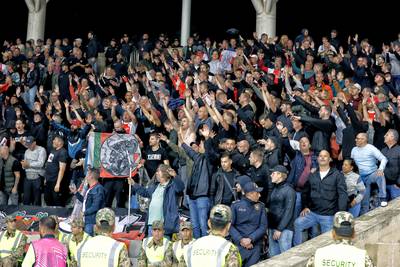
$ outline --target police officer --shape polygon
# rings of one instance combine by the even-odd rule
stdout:
[[[23,233],[16,229],[16,219],[14,215],[6,217],[5,221],[7,227],[5,231],[0,232],[0,266],[17,266],[18,262],[22,262],[24,253],[25,246],[27,241],[27,237]]]
[[[139,267],[167,266],[172,266],[173,256],[172,247],[172,243],[168,239],[164,237],[164,225],[163,221],[155,220],[152,224],[152,236],[144,239],[142,243],[142,247],[138,262]]]
[[[351,266],[358,267],[360,266],[365,267],[375,266],[365,250],[357,248],[351,243],[355,236],[354,225],[354,219],[352,213],[341,211],[335,214],[334,218],[332,236],[336,243],[316,250],[315,254],[308,260],[307,267],[332,266]]]
[[[75,218],[71,223],[72,236],[68,244],[68,254],[70,263],[69,266],[77,266],[77,260],[76,258],[78,249],[91,237],[86,233],[84,231],[84,222],[82,218]]]
[[[237,247],[224,238],[229,234],[229,229],[231,225],[232,215],[231,210],[227,205],[218,204],[211,209],[210,216],[208,223],[210,230],[210,235],[202,237],[198,239],[184,248],[184,264],[180,266],[190,266],[194,267],[213,266],[223,267],[227,266],[232,267],[242,266],[240,254]]]
[[[243,186],[244,197],[240,200],[232,203],[232,224],[230,230],[230,234],[235,245],[239,247],[240,254],[243,260],[243,266],[250,266],[257,263],[260,259],[263,238],[267,230],[267,218],[264,204],[259,201],[260,196],[260,192],[262,192],[263,188],[257,186],[257,184],[253,182],[248,182]]]
[[[111,237],[115,227],[115,215],[114,211],[108,208],[103,208],[98,211],[96,215],[96,223],[94,227],[97,236],[86,240],[77,251],[77,260],[78,266],[113,267],[128,267],[131,265],[126,246],[122,243],[115,240]]]
[[[193,230],[191,222],[187,221],[184,221],[180,223],[180,229],[179,236],[180,234],[180,239],[173,243],[172,247],[173,251],[173,266],[178,266],[178,265],[180,261],[184,261],[183,257],[184,247],[189,244],[190,244],[194,241],[193,236]]]

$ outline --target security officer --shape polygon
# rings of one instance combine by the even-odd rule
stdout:
[[[181,266],[201,267],[206,266],[214,266],[223,267],[227,266],[232,267],[238,267],[242,266],[240,254],[237,247],[225,238],[229,233],[229,229],[231,225],[232,215],[231,210],[227,205],[218,204],[211,209],[208,225],[210,228],[210,235],[202,237],[187,246],[184,247],[184,264],[180,265]]]
[[[259,201],[260,196],[260,192],[262,192],[263,188],[257,186],[257,184],[253,182],[249,182],[244,185],[243,189],[245,196],[240,200],[232,203],[232,224],[230,230],[230,234],[235,245],[239,247],[240,254],[243,260],[243,266],[250,266],[257,263],[260,259],[263,238],[267,230],[267,218],[264,204]]]
[[[115,227],[115,215],[114,211],[108,208],[103,208],[98,211],[96,215],[96,223],[94,227],[97,236],[87,239],[80,247],[77,252],[77,260],[78,266],[113,267],[130,267],[130,261],[126,245],[115,240],[111,236]]]
[[[72,236],[68,244],[68,253],[70,264],[69,266],[77,266],[77,260],[76,258],[78,249],[91,237],[86,233],[84,231],[84,222],[82,218],[75,218],[71,223]]]
[[[58,216],[54,215],[50,215],[49,217],[53,218],[56,222],[56,224],[55,237],[62,243],[67,247],[68,247],[69,242],[71,239],[72,235],[61,231],[59,229],[59,221]]]
[[[375,266],[365,250],[357,248],[351,243],[355,236],[354,225],[354,219],[352,213],[341,211],[335,214],[334,218],[332,236],[336,243],[316,250],[315,255],[310,258],[307,263],[306,267],[335,266],[341,266],[368,267]]]
[[[6,217],[5,222],[6,220],[7,227],[5,231],[0,232],[0,266],[17,266],[18,262],[22,262],[24,253],[25,246],[27,241],[27,237],[23,233],[16,229],[16,219],[14,215]]]
[[[144,267],[167,266],[172,266],[173,257],[172,244],[168,239],[164,237],[164,225],[163,221],[155,220],[152,224],[152,236],[144,239],[142,243],[142,248],[140,254],[138,263],[139,267]]]
[[[189,244],[190,244],[194,241],[193,236],[193,230],[191,222],[187,221],[184,221],[180,223],[180,229],[179,236],[180,234],[180,239],[173,243],[172,247],[173,251],[173,266],[180,266],[178,265],[180,261],[184,261],[183,257],[184,247]]]

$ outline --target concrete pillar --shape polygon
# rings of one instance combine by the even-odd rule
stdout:
[[[259,37],[264,33],[268,34],[269,37],[275,37],[276,35],[276,5],[278,1],[279,0],[251,0],[256,11],[256,31]]]
[[[180,42],[182,46],[185,46],[187,43],[187,39],[189,38],[190,34],[190,28],[191,8],[191,0],[182,0],[182,6],[181,25],[181,38]]]
[[[27,40],[31,39],[35,39],[35,43],[38,39],[44,39],[45,24],[46,14],[46,6],[49,0],[25,0],[27,6],[29,11],[27,31]]]

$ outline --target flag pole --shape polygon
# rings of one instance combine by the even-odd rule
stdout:
[[[129,182],[128,185],[129,184],[128,201],[128,225],[130,224],[130,220],[131,208],[131,194],[132,186]],[[132,179],[132,166],[130,166],[129,171],[129,179]]]
[[[129,182],[128,185],[129,185],[128,198],[128,226],[130,223],[131,205],[131,194],[132,186]],[[129,179],[132,179],[132,168],[133,166],[128,150],[126,152],[128,158],[129,166]]]

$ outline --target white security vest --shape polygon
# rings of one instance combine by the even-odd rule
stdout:
[[[18,246],[23,236],[22,232],[21,232],[18,230],[16,230],[14,237],[6,238],[5,234],[6,234],[7,231],[6,230],[0,233],[0,258],[4,258],[10,256],[13,250],[15,250]]]
[[[170,243],[169,239],[163,238],[163,245],[158,247],[157,246],[157,250],[153,245],[150,249],[147,245],[152,241],[153,237],[143,239],[142,248],[146,255],[147,259],[149,263],[153,264],[164,261],[164,255]]]
[[[107,236],[99,235],[92,238],[86,240],[86,242],[82,244],[77,253],[77,258],[78,266],[111,267],[118,267],[119,257],[120,252],[123,248],[124,244],[113,239]]]
[[[191,244],[184,247],[184,257],[187,267],[205,267],[203,266],[212,267],[221,267],[225,265],[225,258],[228,253],[232,243],[223,238],[219,236],[209,235],[196,240]]]
[[[315,267],[333,266],[350,267],[364,267],[365,263],[366,251],[355,247],[351,245],[343,244],[333,244],[316,250],[314,262]]]
[[[184,251],[185,247],[191,244],[196,240],[194,239],[187,244],[182,247],[182,240],[181,240],[174,242],[172,248],[173,248],[173,252],[176,258],[176,259],[180,260],[184,253]]]
[[[91,238],[88,234],[84,232],[83,234],[83,238],[81,242],[77,244],[76,243],[76,242],[72,240],[72,236],[71,239],[69,240],[68,247],[68,251],[69,249],[71,260],[72,258],[76,260],[77,260],[76,257],[78,249],[90,238]]]

